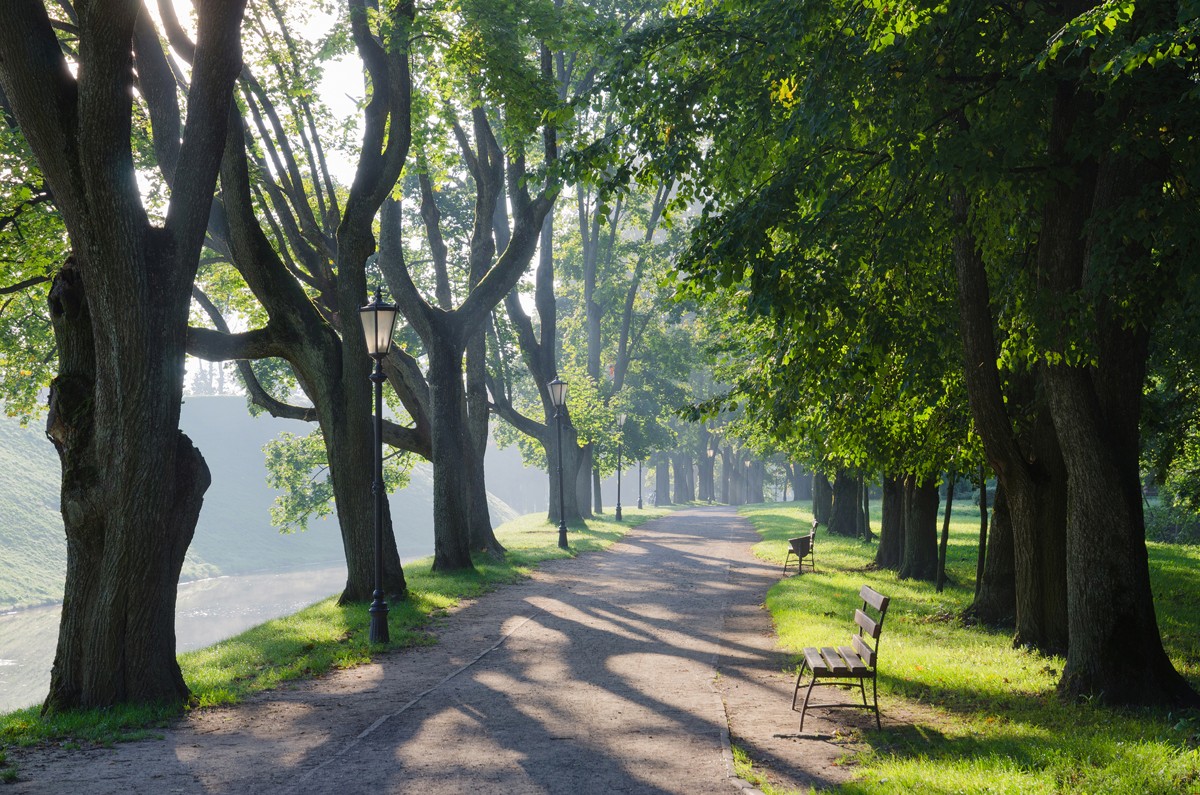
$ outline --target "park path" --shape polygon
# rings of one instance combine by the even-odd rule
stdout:
[[[798,714],[790,710],[792,684],[762,601],[780,571],[752,556],[749,547],[759,539],[748,523],[726,507],[684,509],[634,529],[609,551],[543,565],[532,578],[477,599],[442,620],[435,645],[383,654],[374,663],[255,696],[239,706],[194,712],[157,738],[110,748],[13,750],[21,777],[6,793],[157,793],[721,793],[750,787],[733,776],[729,733],[778,787],[803,790],[837,784],[850,772],[836,762],[846,751],[839,732],[817,712],[806,735],[797,736]]]

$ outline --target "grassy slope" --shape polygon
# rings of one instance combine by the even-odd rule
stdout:
[[[1053,692],[1064,661],[1011,648],[1011,633],[963,626],[955,617],[972,600],[978,523],[977,507],[959,503],[952,522],[947,568],[953,583],[940,595],[930,584],[898,580],[893,572],[868,570],[875,547],[817,531],[817,573],[784,579],[770,590],[767,600],[783,646],[797,653],[804,646],[844,641],[850,635],[858,588],[865,583],[892,597],[880,648],[880,710],[905,706],[923,717],[914,724],[865,734],[871,751],[852,761],[860,766],[856,780],[841,790],[848,793],[1011,793],[1050,792],[1161,793],[1200,792],[1200,716],[1156,711],[1116,711],[1088,703],[1072,705],[1061,703]],[[1150,544],[1151,573],[1163,641],[1176,667],[1200,690],[1200,607],[1194,599],[1200,585],[1200,548]],[[776,504],[742,509],[765,539],[755,547],[756,555],[783,565],[787,539],[811,522],[811,514],[797,506]]]
[[[269,510],[276,493],[266,486],[262,447],[282,431],[306,435],[313,427],[309,424],[264,416],[250,417],[241,397],[188,397],[183,407],[182,425],[204,455],[213,477],[183,572],[183,580],[265,570],[285,570],[320,564],[337,565],[344,560],[337,523],[331,518],[313,521],[306,532],[283,535],[270,525]],[[16,420],[0,417],[0,538],[0,611],[55,602],[61,599],[66,556],[58,494],[60,474],[58,458],[37,421],[22,429]],[[390,497],[402,559],[428,555],[432,547],[432,487],[428,467],[413,470],[410,486]],[[499,524],[516,516],[502,501],[492,499],[492,519]]]

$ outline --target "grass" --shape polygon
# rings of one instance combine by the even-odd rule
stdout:
[[[864,733],[868,750],[856,756],[857,776],[839,791],[846,793],[1200,793],[1200,715],[1156,710],[1115,710],[1092,703],[1066,704],[1054,694],[1064,660],[1012,648],[1010,633],[965,626],[956,617],[973,599],[978,514],[974,506],[965,506],[952,523],[947,568],[952,583],[939,595],[931,584],[898,580],[893,572],[868,569],[875,547],[818,531],[816,550],[818,572],[783,579],[770,590],[767,599],[782,645],[797,654],[803,646],[843,641],[850,633],[859,587],[865,583],[892,597],[880,646],[880,710],[902,710],[918,716],[913,724]],[[1148,544],[1152,579],[1163,642],[1177,669],[1200,689],[1200,610],[1194,597],[1200,585],[1200,547]],[[794,505],[776,504],[742,508],[763,537],[754,553],[782,566],[788,538],[809,525],[811,514]]]
[[[503,584],[523,579],[541,562],[608,548],[632,527],[669,512],[668,508],[626,511],[623,524],[604,517],[569,527],[570,551],[557,548],[557,526],[546,522],[543,514],[523,516],[496,529],[497,536],[509,551],[503,560],[478,555],[475,572],[432,574],[430,558],[406,565],[409,599],[390,605],[388,620],[391,643],[384,647],[369,644],[369,616],[363,604],[337,605],[333,596],[295,614],[267,622],[213,646],[179,655],[179,663],[192,694],[192,708],[236,703],[250,694],[282,686],[286,683],[369,662],[378,652],[434,642],[427,629],[435,618],[464,599],[479,596]],[[15,770],[4,761],[3,745],[32,745],[48,741],[103,744],[149,737],[178,716],[178,708],[149,706],[73,711],[42,716],[38,706],[0,715],[0,781],[15,779]]]

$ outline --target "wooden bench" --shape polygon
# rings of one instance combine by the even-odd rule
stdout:
[[[802,732],[806,709],[818,707],[845,707],[874,709],[878,728],[881,724],[878,706],[876,677],[879,637],[890,600],[864,584],[859,593],[864,605],[854,613],[858,631],[851,638],[851,646],[812,648],[803,649],[804,660],[798,673],[792,706],[795,710],[799,690],[806,671],[812,674],[801,711],[800,728]],[[862,705],[846,702],[810,704],[809,700],[814,686],[855,686],[854,682],[847,680],[856,680],[862,695]],[[874,705],[868,704],[865,692],[866,679],[872,680]],[[872,618],[868,613],[869,608],[877,613],[878,618]]]
[[[809,535],[788,539],[789,549],[785,559],[783,572],[786,576],[792,556],[796,557],[797,565],[797,574],[802,573],[804,563],[807,559],[810,570],[815,571],[815,531],[819,523],[814,520]]]

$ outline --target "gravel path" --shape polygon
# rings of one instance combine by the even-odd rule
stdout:
[[[384,654],[375,663],[259,695],[236,707],[197,711],[158,738],[110,748],[11,750],[21,778],[4,793],[423,793],[719,793],[751,788],[732,771],[730,734],[777,787],[804,790],[843,782],[851,772],[835,762],[847,751],[845,728],[874,722],[864,711],[834,712],[838,732],[820,711],[810,716],[805,735],[797,736],[798,714],[790,710],[792,684],[762,601],[780,572],[749,553],[758,535],[729,508],[715,507],[679,511],[636,528],[610,551],[545,565],[528,581],[508,586],[455,610],[436,631],[437,645]]]

